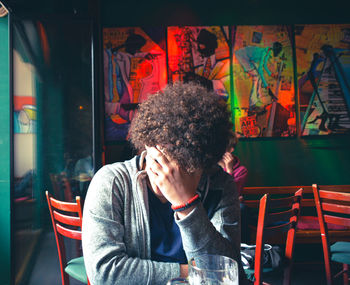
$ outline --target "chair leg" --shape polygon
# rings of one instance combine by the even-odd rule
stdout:
[[[290,285],[291,283],[291,265],[289,265],[284,269],[283,284],[284,285]]]
[[[349,268],[348,264],[343,264],[343,277],[344,285],[349,285]]]

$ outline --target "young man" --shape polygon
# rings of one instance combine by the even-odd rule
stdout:
[[[239,264],[241,285],[245,283],[245,277],[240,258],[240,212],[238,196],[233,179],[222,170],[217,164],[226,150],[232,126],[226,104],[214,93],[196,84],[183,84],[177,83],[152,96],[141,105],[130,129],[130,139],[137,150],[142,154],[122,163],[116,163],[105,166],[98,171],[91,182],[84,206],[82,239],[85,264],[88,276],[92,284],[166,284],[167,280],[180,276],[187,276],[188,271],[187,259],[203,254],[219,254],[234,258]]]

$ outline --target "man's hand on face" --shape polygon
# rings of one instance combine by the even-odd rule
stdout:
[[[173,205],[179,205],[185,203],[190,199],[195,196],[197,187],[203,170],[198,170],[193,173],[188,173],[179,167],[176,162],[167,157],[162,152],[160,147],[146,147],[147,152],[146,159],[146,170],[152,187],[155,194],[159,196],[161,195]]]

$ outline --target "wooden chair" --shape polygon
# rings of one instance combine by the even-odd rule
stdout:
[[[266,239],[271,236],[276,235],[282,235],[286,236],[285,261],[283,284],[290,284],[291,280],[291,271],[293,263],[293,257],[295,233],[297,223],[300,211],[300,206],[303,189],[298,189],[294,195],[289,197],[276,199],[270,199],[269,194],[265,194],[260,200],[259,209],[257,228],[256,243],[254,269],[255,285],[266,284],[262,280],[263,271],[264,272],[272,271],[272,269],[263,269],[262,260],[263,262],[264,244]]]
[[[350,242],[343,241],[339,241],[330,246],[330,239],[328,231],[329,224],[334,224],[350,228],[350,193],[339,192],[324,190],[320,189],[316,183],[312,185],[320,228],[324,257],[326,276],[327,284],[331,285],[335,278],[342,275],[344,284],[349,284],[349,277],[350,251]],[[332,261],[342,264],[343,270],[336,274],[332,278],[331,262]]]
[[[90,284],[87,277],[83,257],[74,258],[67,262],[64,238],[69,238],[81,241],[82,211],[82,209],[79,196],[76,197],[76,202],[65,202],[54,199],[46,190],[46,195],[51,218],[56,240],[60,265],[62,281],[62,285],[69,285],[69,276],[70,276],[86,284]]]

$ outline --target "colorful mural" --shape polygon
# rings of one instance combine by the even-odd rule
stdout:
[[[291,25],[252,26],[171,26],[166,28],[103,28],[104,63],[105,131],[106,141],[126,140],[131,120],[137,110],[138,104],[146,99],[149,95],[162,89],[168,83],[179,81],[185,82],[194,81],[215,92],[223,98],[231,109],[236,132],[242,137],[248,138],[263,137],[289,137],[297,135],[296,96],[293,63],[293,42],[295,42],[300,122],[299,130],[301,135],[324,135],[336,133],[348,133],[350,129],[350,25],[294,25],[294,39]]]
[[[164,87],[167,82],[165,44],[165,29],[144,29],[135,27],[133,28],[103,28],[103,35],[104,63],[104,84],[105,106],[105,137],[106,141],[114,141],[125,140],[127,136],[130,123],[136,112],[138,104],[146,99],[151,94],[156,92]]]
[[[296,135],[295,89],[294,89],[291,30],[289,26],[236,26],[234,39],[233,62],[234,101],[232,105],[235,121],[235,129],[242,137],[279,137],[292,136]]]
[[[300,130],[301,135],[324,135],[342,133],[349,133],[350,127],[350,119],[349,115],[350,105],[350,24],[345,25],[295,25],[295,38],[297,65],[299,102],[301,123]]]
[[[222,96],[229,104],[230,100],[230,43],[229,28],[220,26],[200,27],[193,27],[187,26],[179,27],[176,26],[172,27],[168,27],[168,57],[169,81],[174,82],[179,80],[183,82],[195,81]]]

